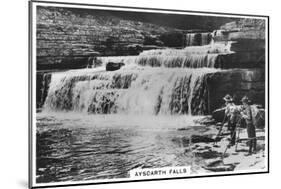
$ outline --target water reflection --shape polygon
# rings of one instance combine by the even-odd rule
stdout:
[[[116,121],[114,125],[109,119],[107,123],[99,124],[99,118],[95,119],[91,115],[89,119],[83,119],[75,117],[68,119],[56,116],[48,116],[44,115],[37,117],[37,132],[36,137],[37,143],[37,167],[36,171],[38,183],[66,181],[77,181],[98,179],[124,178],[129,177],[128,172],[135,168],[145,168],[175,166],[183,166],[190,165],[193,161],[188,147],[180,142],[175,142],[174,138],[189,135],[192,133],[190,129],[184,130],[179,130],[171,125],[165,128],[160,122],[161,127],[146,127],[142,127],[141,124],[133,124],[127,123],[122,125]]]

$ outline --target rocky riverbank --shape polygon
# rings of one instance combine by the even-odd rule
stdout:
[[[245,170],[249,171],[253,170],[262,170],[266,168],[266,133],[265,129],[256,129],[257,139],[257,152],[251,155],[248,155],[247,134],[246,128],[239,128],[237,131],[237,138],[239,142],[236,145],[229,148],[227,147],[229,143],[230,139],[229,132],[225,126],[222,131],[222,136],[216,138],[218,131],[219,127],[215,121],[210,117],[205,117],[201,123],[205,128],[194,126],[194,128],[182,128],[179,130],[188,130],[192,131],[192,135],[174,139],[174,142],[180,143],[184,146],[186,146],[186,152],[191,153],[194,160],[196,160],[192,166],[192,174],[201,173],[199,174],[206,173],[222,171],[241,171]],[[210,165],[214,165],[211,168]]]

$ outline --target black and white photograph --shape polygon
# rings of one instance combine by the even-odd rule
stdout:
[[[112,6],[31,1],[29,5],[30,43],[30,60],[29,64],[30,100],[29,145],[30,151],[29,186],[36,187],[93,184],[170,179],[261,173],[268,173],[269,169],[268,72],[268,16],[230,14],[189,11]]]

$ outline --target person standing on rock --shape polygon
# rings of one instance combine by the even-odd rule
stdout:
[[[256,134],[255,127],[253,123],[252,110],[251,111],[250,101],[247,96],[244,96],[241,101],[242,101],[242,108],[241,115],[244,120],[245,120],[246,124],[247,132],[249,140],[249,148],[248,155],[250,155],[256,151]]]
[[[225,115],[228,121],[227,122],[228,128],[230,131],[230,142],[229,147],[235,145],[236,139],[236,127],[239,120],[239,111],[237,107],[234,103],[233,98],[228,94],[222,99],[224,99],[226,106],[225,111]]]

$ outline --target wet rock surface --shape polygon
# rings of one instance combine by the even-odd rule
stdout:
[[[44,103],[48,93],[49,85],[51,81],[51,74],[47,72],[37,72],[36,75],[36,106],[38,109],[42,107]]]
[[[201,168],[197,168],[195,169],[201,173],[208,172],[220,172],[240,170],[263,169],[266,167],[265,160],[265,129],[256,129],[257,139],[257,151],[249,156],[248,153],[248,141],[247,132],[245,128],[241,128],[238,132],[239,132],[239,140],[237,137],[237,144],[233,146],[228,146],[230,142],[230,134],[225,126],[223,129],[221,135],[217,141],[211,139],[215,139],[218,132],[218,127],[214,124],[211,125],[205,126],[206,128],[195,126],[180,130],[180,131],[184,132],[188,131],[190,134],[189,136],[185,136],[172,139],[173,142],[176,143],[185,148],[185,153],[191,154],[197,165],[199,164]],[[191,139],[194,137],[194,140]]]
[[[106,71],[113,71],[118,70],[123,66],[126,64],[122,63],[118,63],[108,62],[106,65]]]
[[[224,104],[223,98],[225,94],[229,94],[233,96],[236,104],[241,104],[240,100],[241,100],[243,96],[247,95],[251,99],[253,104],[261,104],[263,107],[265,104],[265,73],[263,69],[237,69],[233,70],[230,70],[213,73],[206,75],[206,81],[208,88],[208,99],[209,104],[208,105],[210,112],[212,112],[217,109],[222,107],[219,107]]]
[[[194,143],[200,143],[202,142],[207,143],[216,142],[221,140],[221,137],[213,137],[213,135],[192,135],[191,137],[187,137],[177,138],[173,139],[174,142],[179,142],[183,144],[185,146],[187,146]]]

